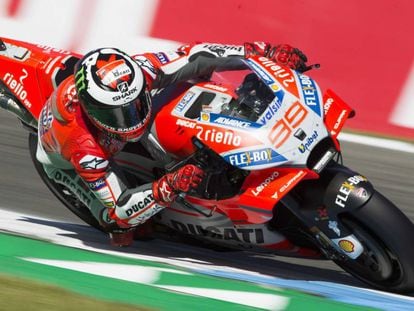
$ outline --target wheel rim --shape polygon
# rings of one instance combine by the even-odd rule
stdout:
[[[365,250],[358,260],[359,263],[364,267],[368,268],[369,274],[372,278],[378,281],[385,280],[391,277],[393,272],[393,267],[392,262],[386,251],[374,240],[366,235],[366,232],[358,228],[354,228],[354,233],[363,244]]]
[[[348,219],[343,219],[343,221],[351,230],[364,247],[364,252],[355,260],[349,260],[341,264],[344,269],[365,282],[378,286],[388,286],[400,280],[403,275],[401,265],[398,260],[388,248],[380,242],[360,225],[356,222]]]

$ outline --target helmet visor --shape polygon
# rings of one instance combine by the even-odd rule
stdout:
[[[104,108],[89,104],[88,109],[88,113],[98,125],[110,131],[118,133],[126,133],[137,129],[143,126],[150,114],[150,101],[148,92],[146,91],[141,94],[138,98],[126,104],[119,106]]]

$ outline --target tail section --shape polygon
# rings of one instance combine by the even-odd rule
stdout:
[[[1,107],[13,113],[26,124],[32,127],[37,125],[37,120],[43,105],[54,89],[58,85],[68,76],[73,73],[73,69],[75,64],[80,57],[80,55],[66,51],[6,38],[0,38],[0,107]]]

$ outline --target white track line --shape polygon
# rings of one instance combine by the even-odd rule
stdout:
[[[401,141],[382,138],[372,137],[354,134],[346,133],[341,133],[338,137],[339,141],[344,141],[371,146],[378,148],[393,150],[399,151],[403,152],[414,153],[414,144],[406,142]]]

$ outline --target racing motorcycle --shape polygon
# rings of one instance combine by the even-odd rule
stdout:
[[[410,292],[414,290],[414,251],[411,240],[414,235],[413,224],[396,206],[374,188],[367,178],[342,164],[341,152],[338,136],[346,120],[354,115],[354,110],[330,89],[322,93],[316,81],[304,74],[296,72],[261,56],[252,56],[246,59],[235,59],[231,70],[214,71],[207,76],[168,87],[153,93],[154,100],[151,129],[139,143],[129,144],[115,159],[133,187],[149,182],[165,173],[186,164],[195,164],[204,168],[207,174],[200,186],[184,196],[180,195],[176,201],[153,218],[156,228],[205,243],[230,248],[266,251],[285,256],[312,257],[320,256],[332,260],[346,271],[366,283],[382,290],[398,292]],[[29,147],[34,164],[43,181],[63,204],[88,224],[104,231],[75,193],[82,193],[85,184],[56,183],[48,178],[36,156],[38,121],[41,108],[55,87],[72,73],[75,64],[82,55],[49,47],[3,38],[0,42],[0,106],[16,115],[29,131]]]

